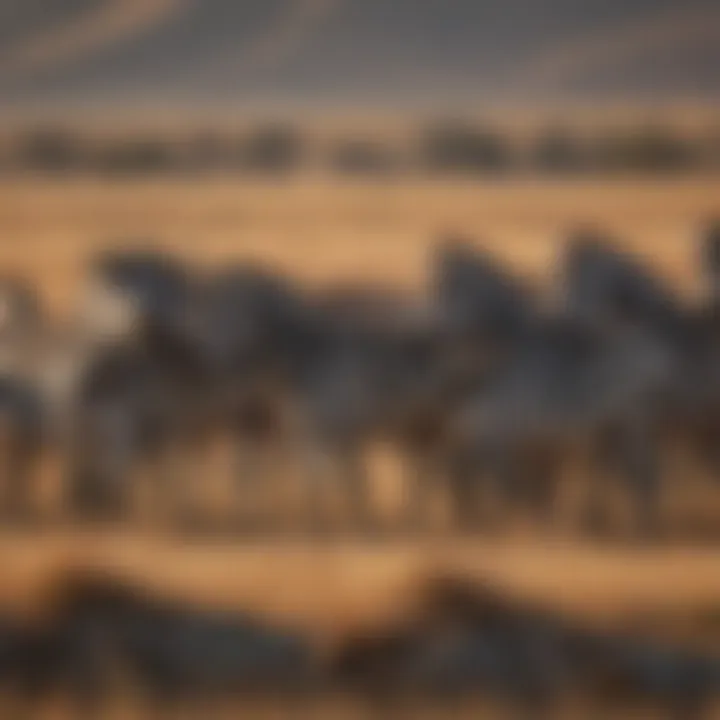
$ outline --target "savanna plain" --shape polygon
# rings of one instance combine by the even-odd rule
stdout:
[[[52,310],[61,314],[73,308],[87,259],[101,247],[149,244],[175,252],[201,267],[245,259],[268,263],[312,286],[369,280],[421,291],[433,243],[449,233],[467,237],[538,282],[552,283],[556,257],[568,233],[583,225],[604,229],[689,293],[693,290],[696,238],[708,219],[720,216],[720,179],[629,179],[453,181],[400,179],[368,182],[302,178],[279,181],[240,180],[216,177],[202,180],[105,181],[25,178],[0,180],[0,267],[33,279]],[[720,550],[711,543],[669,542],[647,547],[619,544],[597,546],[565,538],[463,539],[448,534],[412,539],[342,540],[330,545],[297,538],[173,540],[146,529],[96,533],[62,530],[0,534],[0,601],[18,612],[34,612],[47,598],[46,589],[66,567],[98,569],[153,588],[158,593],[189,598],[205,605],[238,607],[302,624],[330,642],[349,629],[372,628],[410,611],[416,587],[433,573],[456,572],[597,622],[643,622],[715,648],[720,644]],[[669,500],[709,524],[720,523],[720,490],[689,472],[669,489]]]

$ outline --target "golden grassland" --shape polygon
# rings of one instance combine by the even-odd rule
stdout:
[[[104,246],[148,243],[173,250],[201,265],[233,259],[252,259],[271,263],[311,284],[367,279],[419,289],[433,242],[444,232],[467,234],[532,277],[547,277],[564,236],[574,227],[591,223],[615,233],[628,247],[652,259],[658,270],[682,285],[691,285],[697,232],[710,217],[720,217],[720,180],[513,181],[490,183],[409,181],[341,184],[309,179],[280,183],[230,180],[133,182],[3,180],[0,184],[0,270],[20,273],[36,280],[50,305],[64,309],[72,302],[88,256]],[[133,534],[93,536],[73,533],[34,537],[0,536],[0,599],[29,608],[28,593],[41,598],[43,582],[68,565],[100,568],[128,575],[163,592],[184,594],[203,602],[230,602],[285,616],[294,615],[331,631],[406,608],[398,598],[412,597],[412,587],[433,572],[456,571],[578,611],[655,610],[663,617],[676,612],[714,611],[720,606],[720,553],[711,549],[595,549],[564,543],[519,541],[496,544],[443,539],[361,546],[350,542],[326,546],[286,541],[190,545]]]
[[[36,278],[50,301],[63,304],[73,297],[88,254],[106,245],[148,243],[172,249],[199,263],[238,259],[256,259],[269,262],[311,283],[365,279],[416,286],[423,280],[429,249],[441,233],[465,233],[528,273],[550,273],[559,244],[569,230],[589,223],[616,233],[627,246],[651,257],[659,271],[683,282],[691,278],[695,235],[699,227],[710,217],[720,216],[720,179],[705,179],[640,181],[636,179],[555,181],[457,182],[406,180],[377,183],[343,183],[309,178],[281,183],[224,179],[133,182],[8,180],[0,182],[0,267]]]

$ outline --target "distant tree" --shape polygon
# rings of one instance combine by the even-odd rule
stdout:
[[[402,159],[399,152],[393,148],[377,141],[360,139],[344,139],[339,141],[331,148],[329,160],[332,169],[343,174],[356,175],[388,175],[401,169]]]
[[[534,140],[529,150],[529,166],[543,173],[562,173],[584,171],[590,169],[592,162],[591,154],[587,144],[567,130],[562,128],[553,128],[546,131]]]
[[[66,172],[79,169],[87,160],[82,144],[74,134],[65,130],[53,128],[31,129],[18,139],[17,149],[14,155],[15,164],[22,169],[34,170],[44,172]]]
[[[162,138],[151,137],[127,138],[110,142],[99,149],[96,161],[98,170],[111,174],[121,174],[142,175],[173,171],[178,169],[180,161],[177,146]]]
[[[11,170],[13,165],[12,147],[9,141],[4,137],[3,140],[0,144],[0,173],[5,173]]]
[[[596,163],[602,168],[616,170],[631,170],[658,173],[685,171],[698,165],[699,157],[695,144],[672,129],[653,125],[647,125],[625,131],[621,131],[605,136],[597,142],[594,155]]]
[[[191,171],[199,171],[214,170],[232,167],[237,153],[237,143],[234,137],[211,131],[201,131],[184,141],[182,149],[182,166]]]
[[[720,171],[720,127],[716,127],[704,138],[702,144],[703,166],[714,171]]]
[[[447,123],[433,126],[425,132],[420,149],[420,162],[424,167],[433,171],[476,172],[496,172],[508,169],[513,164],[513,152],[509,141],[500,134],[490,129],[459,123]]]
[[[289,127],[280,125],[267,125],[259,128],[250,134],[241,144],[239,155],[241,165],[244,169],[257,172],[278,173],[283,173],[296,169],[302,159],[303,151],[303,143],[301,138],[295,130]]]

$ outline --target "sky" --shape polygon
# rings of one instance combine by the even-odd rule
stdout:
[[[130,110],[134,108],[170,107],[179,109],[270,106],[371,108],[480,106],[501,103],[676,101],[717,101],[720,97],[720,3],[716,0],[367,0],[51,0],[0,0],[0,108],[100,108]]]

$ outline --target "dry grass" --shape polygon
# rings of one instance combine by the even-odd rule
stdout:
[[[698,224],[709,216],[720,215],[720,181],[605,181],[476,183],[470,182],[327,183],[322,180],[274,183],[236,181],[107,183],[79,180],[70,182],[6,181],[0,186],[0,267],[17,270],[38,279],[50,300],[63,303],[71,299],[88,253],[107,244],[149,241],[172,248],[199,262],[239,258],[261,258],[310,281],[371,278],[414,285],[422,280],[429,246],[441,231],[467,232],[529,272],[550,270],[559,242],[570,227],[591,222],[617,232],[628,245],[652,256],[659,269],[681,280],[687,279],[692,259],[692,239]]]

